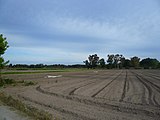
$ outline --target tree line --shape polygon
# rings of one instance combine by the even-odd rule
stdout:
[[[87,60],[83,61],[85,64],[86,68],[90,69],[99,68],[104,68],[113,69],[113,68],[117,69],[121,69],[123,68],[127,69],[131,68],[138,69],[144,68],[142,69],[159,69],[160,67],[160,63],[157,59],[153,58],[145,58],[141,60],[139,57],[135,56],[130,58],[131,59],[126,59],[123,55],[119,54],[111,54],[107,55],[107,59],[106,60],[103,58],[98,57],[98,55],[96,54],[92,54],[94,55],[89,55]]]
[[[49,65],[45,64],[29,64],[31,65],[25,64],[10,64],[5,67],[10,69],[10,68],[14,69],[23,70],[32,68],[33,69],[53,69],[51,68],[55,69],[68,68],[85,68],[85,65],[79,64],[70,65],[58,64]]]

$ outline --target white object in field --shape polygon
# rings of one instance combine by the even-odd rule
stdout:
[[[62,77],[62,75],[54,76],[48,75],[44,78],[53,78]]]
[[[98,73],[98,71],[94,71],[94,73]]]

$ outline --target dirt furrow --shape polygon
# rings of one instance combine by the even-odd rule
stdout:
[[[125,97],[123,101],[124,102],[126,102],[134,104],[146,104],[148,103],[148,99],[145,98],[148,98],[148,90],[144,84],[140,82],[138,78],[136,77],[134,73],[131,72],[133,71],[128,71],[127,79],[128,77],[127,84],[127,88]]]
[[[121,75],[122,72],[119,74],[108,83],[103,87],[91,96],[91,97],[95,97],[108,86]]]
[[[159,86],[156,84],[152,82],[148,79],[144,78],[146,77],[139,74],[137,74],[139,77],[149,84],[156,90],[160,93],[160,86]],[[159,82],[160,82],[160,81],[159,80]]]
[[[155,98],[155,92],[156,90],[159,94],[160,93],[160,89],[159,86],[158,86],[147,79],[145,78],[141,75],[137,73],[134,73],[139,80],[145,85],[148,90],[148,96],[149,94],[148,100],[150,105],[160,106],[158,103],[157,105],[157,101],[156,103],[154,96]]]
[[[96,98],[101,98],[109,100],[119,101],[120,100],[123,93],[123,89],[124,85],[125,77],[126,72],[125,71],[121,71],[123,72],[118,76],[114,79],[116,80],[112,80],[114,81],[106,87],[98,94],[97,94]]]
[[[54,93],[51,93],[43,90],[43,89],[39,87],[35,88],[40,92],[44,94],[58,97],[69,100],[74,101],[88,105],[96,106],[98,107],[105,108],[110,110],[114,110],[114,111],[127,113],[134,114],[140,114],[142,115],[153,116],[151,117],[156,116],[154,117],[159,116],[160,118],[160,111],[157,113],[151,112],[153,111],[144,110],[136,108],[136,106],[133,107],[129,106],[131,107],[126,107],[128,106],[117,104],[119,105],[113,104],[108,104],[105,102],[100,102],[94,99],[90,99],[82,98],[78,96],[67,96]]]
[[[30,91],[29,93],[32,92],[35,94],[33,98],[33,95],[29,95],[27,92],[27,95],[24,93],[18,96],[20,97],[31,102],[47,107],[52,108],[58,111],[75,116],[78,118],[86,119],[86,120],[94,119],[98,119],[107,120],[105,119],[109,120],[114,118],[110,117],[112,118],[109,117],[109,118],[106,116],[110,116],[110,114],[117,114],[115,115],[121,114],[121,115],[125,114],[125,117],[123,117],[119,116],[119,120],[120,120],[123,118],[130,120],[134,115],[135,117],[138,113],[138,119],[142,119],[143,114],[144,115],[149,117],[153,117],[151,118],[154,119],[158,117],[160,117],[159,114],[154,113],[150,111],[133,108],[120,106],[103,103],[97,103],[93,101],[89,100],[77,99],[73,100],[75,98],[69,98],[67,97],[63,99],[55,97],[45,96],[47,95],[37,93],[37,92]],[[96,116],[92,115],[96,112]],[[41,99],[36,99],[40,97],[41,95]],[[88,113],[89,114],[84,114],[84,113]],[[47,102],[44,101],[48,100],[47,101]],[[136,119],[137,120],[137,116]],[[146,118],[147,120],[147,117]]]
[[[101,89],[104,85],[108,84],[111,80],[119,74],[119,72],[117,73],[113,73],[107,76],[102,76],[96,79],[94,83],[92,84],[90,84],[80,87],[74,91],[75,96],[76,95],[87,96],[92,97],[93,93],[94,95],[96,91],[97,93],[97,90]]]
[[[99,84],[105,80],[102,79],[106,79],[110,76],[101,76],[101,74],[95,74],[95,75],[87,77],[87,78],[81,80],[81,79],[76,80],[76,81],[73,79],[74,80],[67,83],[67,82],[60,83],[59,85],[57,84],[55,88],[55,86],[47,90],[50,91],[54,91],[61,94],[71,95],[75,94],[76,91],[80,89],[85,87],[88,88],[88,86],[91,86],[91,88],[95,85]],[[117,73],[113,72],[111,75],[111,76]],[[89,91],[88,89],[86,93]],[[108,75],[108,74],[109,73],[105,74]],[[98,78],[100,79],[97,79]]]
[[[83,120],[94,120],[96,119],[92,119],[88,117],[83,116],[71,111],[63,109],[63,108],[58,107],[51,105],[46,104],[35,100],[33,100],[28,97],[26,97],[19,95],[19,97],[23,99],[32,103],[33,103],[46,107],[51,108],[55,110],[63,113],[68,114],[77,118],[81,118]]]
[[[84,85],[79,86],[75,88],[71,91],[70,90],[69,95],[74,95],[76,90],[80,89],[81,88],[89,85],[92,84],[96,83],[98,81],[93,81],[95,82],[88,83]]]
[[[127,77],[128,79],[127,74],[127,70],[126,73],[124,84],[123,92],[120,100],[118,101],[122,102],[124,99],[126,94],[127,88],[128,83],[127,85],[128,82]]]
[[[149,74],[143,73],[142,73],[138,75],[144,78],[142,79],[144,79],[149,82],[150,82],[150,84],[151,84],[157,88],[158,88],[160,92],[160,78],[153,76]],[[148,77],[149,77],[149,78],[148,79]],[[151,82],[151,81],[152,81],[153,82]]]
[[[145,72],[141,72],[146,75],[150,75],[155,77],[160,78],[160,71],[156,72],[148,71],[143,71]]]

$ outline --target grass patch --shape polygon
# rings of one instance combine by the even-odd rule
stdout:
[[[32,85],[36,85],[37,83],[30,81],[23,81],[25,80],[20,81],[16,81],[12,79],[1,79],[0,83],[0,87],[4,87],[3,86],[5,87],[7,85],[13,85],[14,86],[19,85],[28,86]]]
[[[31,71],[29,70],[23,71],[20,70],[14,71],[15,70],[11,71],[6,72],[8,71],[4,72],[1,73],[5,75],[6,74],[30,74],[43,73],[59,72],[78,72],[88,70],[84,68],[63,68],[65,69],[61,69],[49,70],[31,70]]]
[[[40,73],[53,72],[65,72],[61,70],[55,71],[56,70],[52,71],[37,71],[27,72],[29,71],[23,72],[20,71],[16,72],[18,71],[14,72],[4,72],[1,74],[33,74]]]
[[[16,83],[16,81],[12,79],[2,79],[1,77],[0,83],[0,87],[6,85],[12,84]]]
[[[16,82],[15,80],[11,79],[4,79],[4,83],[7,84],[12,84]]]
[[[14,99],[14,98],[10,96],[6,96],[4,93],[0,93],[0,100],[5,104],[9,106],[13,107],[18,110],[25,113],[29,116],[36,120],[53,120],[53,116],[47,112],[42,110],[37,109],[37,108],[26,105],[20,101],[16,99]]]

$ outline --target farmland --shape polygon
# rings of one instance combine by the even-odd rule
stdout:
[[[37,84],[33,86],[10,86],[2,89],[3,92],[12,96],[24,102],[25,103],[43,110],[47,111],[60,119],[75,120],[138,120],[158,120],[160,117],[160,70],[90,70],[86,71],[54,72],[48,72],[29,74],[7,74],[3,75],[4,77],[11,78],[17,81],[23,80],[28,81],[36,82]]]

